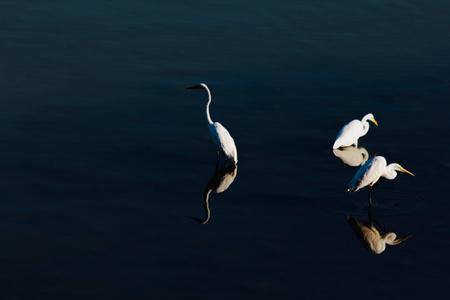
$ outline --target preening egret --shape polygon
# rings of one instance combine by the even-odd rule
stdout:
[[[360,167],[356,174],[349,184],[348,189],[349,193],[353,193],[366,186],[370,185],[369,194],[369,202],[371,205],[371,200],[370,196],[375,184],[378,182],[381,177],[392,180],[397,176],[397,171],[405,172],[413,176],[415,175],[413,174],[402,167],[396,163],[392,163],[388,165],[386,159],[382,156],[376,156],[376,157],[369,159],[364,165]]]
[[[204,203],[205,215],[206,215],[204,219],[195,218],[193,217],[189,217],[199,222],[197,223],[205,224],[210,220],[209,196],[211,192],[217,193],[221,193],[227,190],[233,182],[236,177],[237,173],[237,165],[232,165],[224,168],[216,169],[214,173],[206,185],[204,193]]]
[[[374,226],[369,218],[369,222],[360,222],[352,216],[349,216],[347,219],[348,223],[354,231],[358,239],[363,245],[374,253],[379,254],[386,250],[386,244],[392,245],[396,245],[411,237],[413,235],[408,235],[404,237],[398,238],[394,232],[384,232],[382,235]]]
[[[333,149],[354,145],[357,147],[358,139],[363,136],[368,132],[370,126],[368,122],[370,119],[374,124],[378,126],[377,122],[375,120],[374,116],[370,113],[365,115],[361,121],[357,120],[354,120],[350,122],[343,127],[338,134],[333,146]]]
[[[217,160],[219,160],[219,153],[222,153],[225,157],[226,161],[231,158],[234,164],[237,164],[237,150],[233,139],[225,127],[220,124],[220,123],[212,121],[210,115],[209,110],[209,106],[211,102],[211,94],[206,84],[202,83],[196,86],[185,88],[188,89],[204,89],[207,91],[209,99],[206,106],[206,118],[208,123],[208,127],[217,150]]]

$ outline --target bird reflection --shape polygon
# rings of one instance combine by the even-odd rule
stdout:
[[[217,193],[221,193],[227,190],[234,180],[237,174],[237,165],[232,165],[227,167],[221,168],[217,168],[217,165],[214,173],[206,185],[204,193],[204,200],[205,218],[201,219],[200,218],[190,217],[198,222],[198,223],[205,224],[209,221],[210,217],[209,200],[209,196],[211,192]]]
[[[404,241],[413,235],[409,235],[399,238],[398,239],[394,232],[386,232],[385,227],[380,225],[377,220],[373,219],[369,206],[369,213],[368,211],[369,218],[368,222],[361,222],[352,216],[347,217],[348,224],[352,227],[359,241],[368,249],[374,253],[379,254],[386,250],[386,244],[392,245],[396,245]],[[373,224],[374,221],[382,233],[380,233]]]
[[[364,147],[349,146],[349,147],[334,149],[333,150],[334,155],[341,159],[342,162],[350,166],[360,166],[364,164],[368,159],[369,155],[367,151]]]

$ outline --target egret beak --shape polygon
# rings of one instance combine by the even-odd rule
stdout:
[[[378,124],[375,119],[374,117],[372,120],[375,125],[378,126]]]
[[[185,89],[203,89],[203,86],[199,85],[195,85],[197,86],[188,87]]]
[[[405,169],[401,167],[399,167],[400,171],[404,172],[412,176],[414,176],[414,174]]]

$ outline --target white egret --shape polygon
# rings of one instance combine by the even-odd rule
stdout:
[[[218,122],[212,122],[209,111],[209,106],[211,102],[211,94],[206,84],[202,83],[196,86],[185,88],[188,89],[204,89],[207,91],[209,99],[206,106],[206,116],[208,124],[208,127],[217,150],[217,160],[219,160],[219,153],[221,153],[225,156],[225,160],[231,159],[235,165],[237,162],[237,150],[233,139],[229,133],[227,129]]]
[[[364,165],[360,167],[356,174],[349,184],[347,192],[353,193],[366,186],[370,186],[369,193],[369,202],[371,206],[371,200],[370,196],[375,184],[378,182],[381,177],[392,180],[397,176],[397,171],[405,172],[413,176],[415,175],[408,171],[396,163],[392,163],[388,165],[386,159],[382,156],[377,156],[367,161]]]
[[[394,232],[385,232],[381,234],[373,225],[369,218],[369,222],[360,222],[352,216],[349,216],[347,219],[348,223],[354,231],[358,239],[363,245],[374,253],[379,254],[386,250],[386,244],[391,245],[396,245],[411,237],[413,235],[408,235],[404,237],[398,238]]]
[[[378,126],[378,125],[374,118],[373,114],[369,113],[369,114],[365,115],[361,121],[357,120],[354,120],[350,122],[343,127],[338,134],[333,146],[333,149],[354,145],[357,147],[358,139],[363,136],[368,132],[370,126],[368,122],[370,119],[374,124]]]

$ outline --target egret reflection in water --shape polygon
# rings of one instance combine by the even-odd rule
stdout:
[[[367,150],[363,147],[362,147],[351,146],[342,148],[334,149],[333,148],[333,152],[336,157],[340,158],[342,162],[350,166],[362,166],[368,159],[369,155]]]
[[[348,216],[347,219],[348,223],[355,233],[358,239],[362,244],[365,247],[374,253],[379,254],[385,251],[386,247],[386,244],[391,245],[397,245],[402,242],[411,237],[413,235],[408,235],[397,239],[397,235],[393,232],[388,232],[385,230],[385,226],[381,226],[378,221],[373,218],[372,216],[370,207],[369,206],[368,215],[369,220],[366,222],[359,222],[356,218],[352,216]],[[373,224],[374,221],[382,233],[380,233]]]
[[[201,219],[200,218],[190,217],[195,220],[199,223],[204,224],[208,222],[210,218],[209,197],[211,192],[217,193],[221,193],[227,190],[232,183],[235,179],[237,174],[237,165],[231,165],[231,166],[220,168],[216,167],[215,171],[210,179],[206,185],[204,192],[204,202],[205,218]]]

